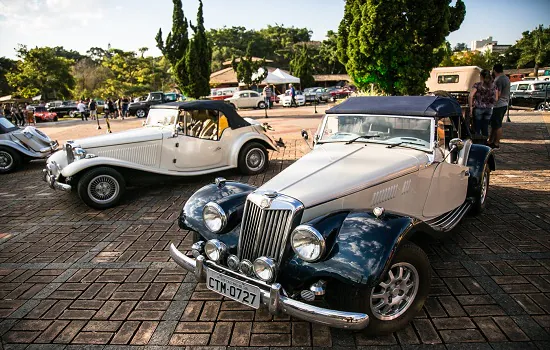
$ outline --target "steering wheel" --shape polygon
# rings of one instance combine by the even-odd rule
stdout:
[[[395,143],[399,143],[399,142],[415,144],[420,144],[424,147],[428,148],[430,147],[430,143],[422,139],[414,137],[396,137],[385,140]]]

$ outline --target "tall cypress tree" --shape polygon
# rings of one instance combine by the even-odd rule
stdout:
[[[189,83],[189,79],[186,61],[186,56],[189,44],[188,31],[188,22],[183,12],[182,4],[182,0],[173,0],[174,7],[173,10],[173,19],[172,30],[168,35],[164,44],[162,34],[162,30],[160,29],[156,36],[157,46],[173,67],[174,74],[181,90],[183,90],[187,94],[186,87]]]
[[[194,55],[198,61],[193,66],[197,68],[196,81],[194,81],[195,87],[196,97],[209,95],[210,91],[210,85],[209,85],[211,70],[212,50],[209,44],[204,25],[203,10],[203,4],[202,0],[199,0],[199,6],[197,16],[197,25],[192,27],[194,32],[194,36],[188,53]],[[194,53],[191,52],[191,46],[194,46]],[[192,72],[190,69],[189,71],[190,75]]]

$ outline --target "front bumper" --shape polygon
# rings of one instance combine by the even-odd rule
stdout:
[[[360,330],[366,328],[369,323],[369,317],[367,314],[347,312],[322,308],[298,301],[292,299],[281,294],[282,286],[278,283],[273,283],[268,290],[261,289],[261,303],[268,307],[271,314],[277,314],[281,312],[304,320],[325,325],[336,328],[342,328],[352,330]],[[209,264],[215,265],[211,261],[206,261],[204,257],[200,256],[194,259],[183,254],[172,243],[170,246],[170,254],[173,260],[179,265],[188,271],[193,272],[197,280],[204,280],[206,273],[206,265]],[[225,268],[216,265],[220,269],[225,270]]]
[[[58,141],[52,141],[50,145],[50,146],[40,149],[40,153],[46,153],[48,154],[54,152],[59,149],[59,145]]]
[[[45,169],[43,169],[43,180],[48,183],[49,187],[55,190],[59,190],[67,192],[70,192],[72,188],[70,185],[62,183],[57,181],[57,175],[60,170],[55,162],[48,162]]]

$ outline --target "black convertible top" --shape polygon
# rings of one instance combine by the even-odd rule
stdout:
[[[453,117],[462,115],[461,107],[455,99],[446,97],[436,96],[365,96],[363,97],[352,97],[338,105],[326,111],[327,114],[364,114],[387,115],[421,116],[428,117]]]
[[[241,117],[232,106],[222,101],[206,100],[194,100],[196,101],[184,102],[172,102],[164,104],[154,105],[150,107],[153,109],[161,109],[166,108],[186,110],[216,110],[221,112],[227,117],[229,125],[232,129],[235,129],[248,126],[251,124]]]

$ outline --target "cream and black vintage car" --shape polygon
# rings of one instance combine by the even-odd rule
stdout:
[[[170,254],[174,261],[204,282],[209,289],[254,308],[266,306],[272,314],[282,313],[333,327],[359,329],[375,334],[391,332],[404,327],[421,309],[429,293],[431,273],[428,257],[414,242],[422,236],[440,236],[454,228],[466,213],[480,213],[486,205],[490,172],[496,168],[491,148],[459,138],[461,108],[454,99],[431,96],[405,97],[354,97],[327,111],[316,136],[313,150],[259,188],[218,178],[216,183],[203,187],[189,198],[180,215],[179,226],[194,233],[194,243],[191,248],[170,246]]]
[[[204,101],[176,102],[151,106],[147,119],[142,128],[66,142],[62,151],[58,151],[49,158],[43,173],[44,180],[54,189],[69,191],[75,188],[83,201],[92,208],[103,209],[115,206],[123,196],[127,184],[145,174],[176,176],[190,176],[207,174],[237,167],[242,173],[251,175],[260,173],[268,169],[268,150],[278,150],[278,144],[267,134],[265,126],[250,119],[244,119],[229,105],[220,101]]]

